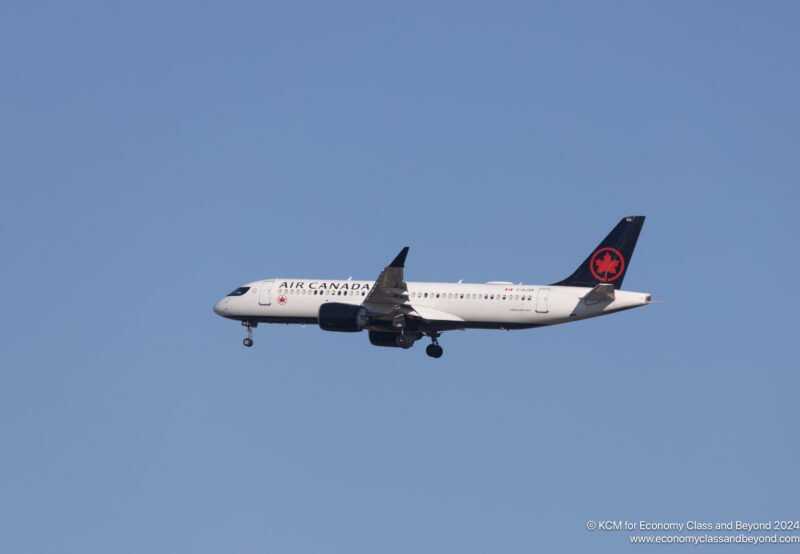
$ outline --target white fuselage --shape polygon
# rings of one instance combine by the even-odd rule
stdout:
[[[617,290],[612,301],[588,302],[583,299],[592,289],[588,287],[527,285],[498,282],[483,284],[459,283],[407,282],[407,298],[411,306],[428,321],[444,323],[450,329],[483,328],[516,329],[550,325],[607,314],[648,304],[650,300],[650,294]],[[235,320],[276,323],[316,323],[320,305],[331,302],[360,305],[372,289],[375,281],[308,279],[271,279],[248,283],[249,290],[240,296],[226,296],[215,305],[214,310],[218,315]]]

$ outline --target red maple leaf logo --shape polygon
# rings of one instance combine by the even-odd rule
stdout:
[[[625,261],[621,253],[617,250],[611,247],[604,247],[596,251],[592,257],[589,268],[594,278],[602,282],[613,281],[622,275],[625,265]]]
[[[602,258],[595,260],[596,268],[597,273],[610,274],[614,275],[617,271],[617,267],[620,263],[619,259],[613,258],[607,251]]]

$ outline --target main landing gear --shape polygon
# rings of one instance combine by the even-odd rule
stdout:
[[[406,334],[405,325],[406,327],[405,316],[402,314],[397,314],[392,321],[392,326],[400,331],[395,340],[396,345],[401,348],[407,349],[414,345],[414,339]]]
[[[395,342],[396,346],[406,349],[410,348],[416,340],[420,339],[422,335],[421,333],[407,333],[403,328],[400,333],[396,335]],[[426,354],[433,358],[440,358],[443,354],[443,348],[438,343],[439,332],[433,332],[427,333],[433,342],[426,347]]]
[[[440,335],[440,333],[434,332],[429,334],[432,340],[432,344],[428,345],[426,348],[426,354],[433,358],[440,358],[443,354],[443,349],[438,343],[438,338]]]
[[[413,345],[414,341],[411,337],[404,332],[396,336],[395,341],[398,347],[406,349],[410,348]]]
[[[248,347],[252,347],[254,343],[252,336],[253,332],[252,329],[258,325],[254,322],[245,321],[241,324],[246,327],[248,332],[248,337],[243,340],[244,346]]]

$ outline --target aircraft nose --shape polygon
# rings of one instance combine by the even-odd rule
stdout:
[[[229,298],[224,298],[215,304],[213,310],[217,315],[224,316],[224,315],[228,308],[229,302]]]

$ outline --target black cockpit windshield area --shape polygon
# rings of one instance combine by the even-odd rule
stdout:
[[[239,287],[227,295],[228,296],[241,296],[245,294],[249,289],[250,291],[250,287]]]

